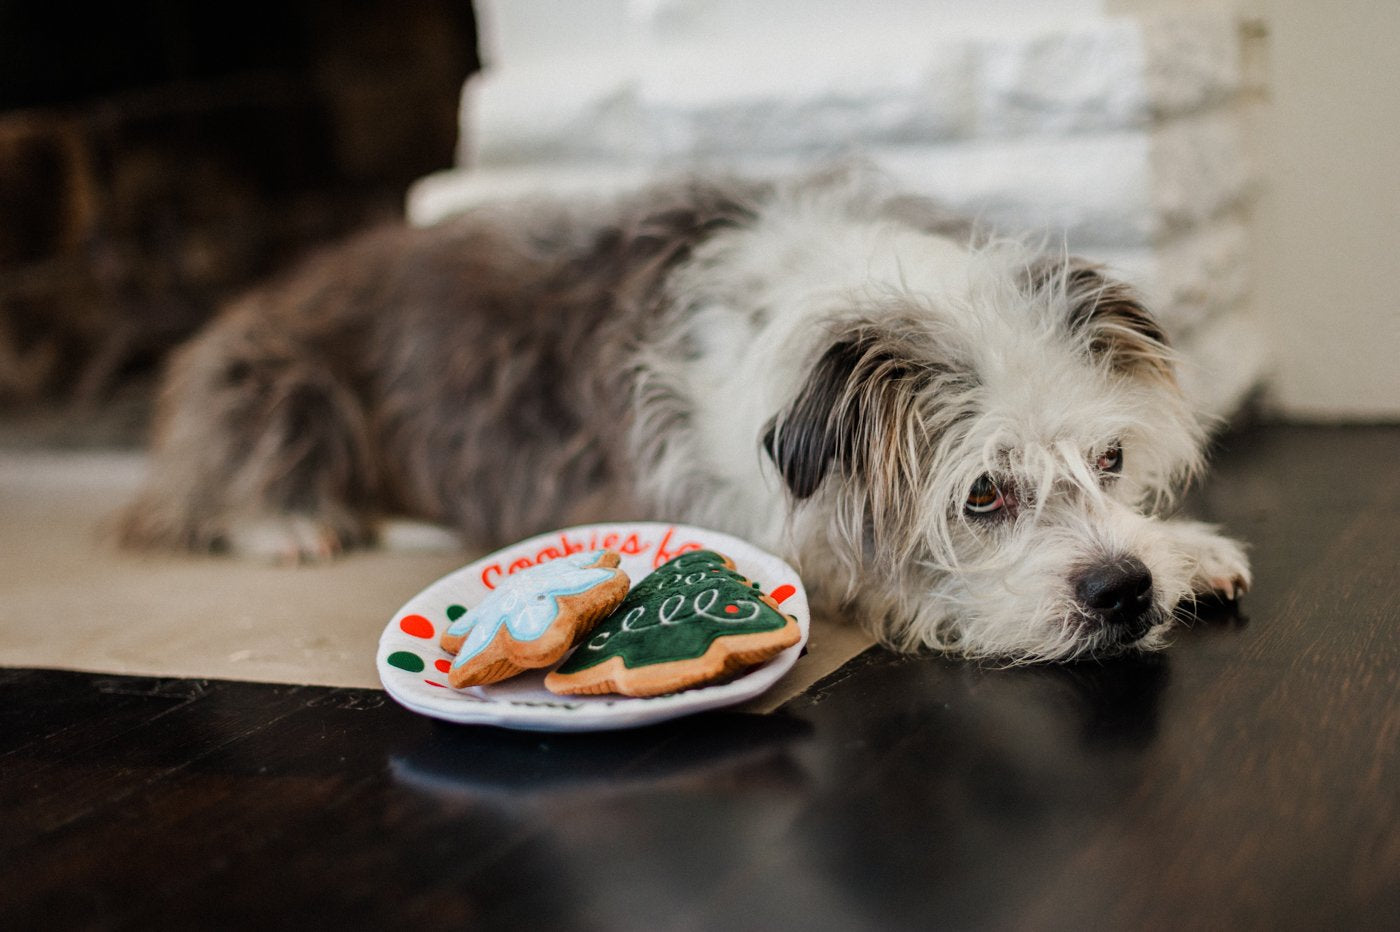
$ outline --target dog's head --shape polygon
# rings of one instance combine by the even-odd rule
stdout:
[[[1199,464],[1201,431],[1178,388],[1163,331],[1129,288],[1090,265],[1071,260],[1026,260],[993,248],[976,253],[968,290],[953,296],[892,295],[882,305],[833,319],[794,398],[768,425],[763,444],[793,501],[805,563],[847,580],[849,593],[863,592],[861,608],[887,617],[886,638],[902,648],[924,644],[971,655],[1035,661],[1154,642],[1187,588],[1189,571],[1155,531],[1154,512]]]

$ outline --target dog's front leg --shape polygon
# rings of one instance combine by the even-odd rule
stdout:
[[[1187,568],[1191,590],[1198,596],[1212,595],[1232,602],[1251,587],[1252,577],[1248,559],[1241,543],[1220,534],[1216,527],[1200,522],[1180,520],[1172,520],[1163,522],[1172,544]]]

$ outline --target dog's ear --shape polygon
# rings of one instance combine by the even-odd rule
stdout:
[[[1072,258],[1068,263],[1058,262],[1041,274],[1036,286],[1063,289],[1068,309],[1068,324],[1071,332],[1086,338],[1089,352],[1097,358],[1105,360],[1117,371],[1176,384],[1165,332],[1129,285],[1107,276],[1100,267]]]
[[[831,465],[851,442],[842,438],[842,425],[849,417],[839,410],[862,355],[861,346],[855,340],[842,340],[830,346],[811,369],[796,398],[788,408],[770,422],[763,440],[765,449],[777,467],[793,496],[798,499],[809,498],[821,484]]]
[[[939,370],[935,365],[918,361],[892,329],[863,328],[835,340],[816,361],[791,404],[771,421],[762,442],[795,499],[812,497],[833,467],[848,476],[860,475],[870,487],[892,490],[908,483],[912,477],[907,439],[914,423],[918,396]]]

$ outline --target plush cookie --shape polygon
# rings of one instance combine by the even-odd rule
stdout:
[[[555,662],[616,607],[627,593],[631,581],[619,567],[620,555],[612,550],[599,550],[555,559],[506,576],[482,602],[456,619],[443,633],[440,643],[444,649],[457,655],[448,672],[449,683],[456,688],[494,683],[529,669],[545,667]]]
[[[546,687],[557,694],[592,694],[613,692],[636,697],[661,695],[718,680],[768,659],[800,640],[800,631],[795,619],[780,612],[776,603],[737,571],[727,556],[705,550],[683,554],[662,565],[638,584],[611,616],[605,619],[565,662],[545,678]]]

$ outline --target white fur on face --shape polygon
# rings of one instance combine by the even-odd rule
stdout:
[[[866,215],[839,191],[778,200],[752,228],[722,234],[702,246],[671,280],[678,313],[665,340],[642,355],[642,388],[694,400],[688,430],[670,436],[645,479],[666,510],[739,533],[797,560],[820,605],[856,607],[886,641],[903,648],[922,646],[1012,660],[1060,659],[1120,645],[1075,600],[1075,577],[1093,566],[1132,556],[1152,572],[1154,627],[1136,646],[1157,647],[1175,606],[1192,591],[1192,557],[1160,521],[1141,512],[1168,500],[1174,486],[1199,466],[1201,430],[1171,381],[1154,371],[1124,371],[1070,325],[1073,297],[1063,279],[1033,288],[1028,273],[1044,257],[1020,244],[999,242],[975,248]],[[854,445],[873,444],[876,452],[837,454],[815,494],[795,500],[759,440],[776,420],[779,438],[792,428],[779,416],[799,395],[816,390],[806,381],[824,352],[854,332],[882,358],[905,352],[912,357],[884,367],[901,384],[854,387],[844,396],[851,411],[874,411],[876,390],[886,410],[898,409],[898,424],[842,425]],[[1015,495],[1016,507],[991,518],[968,517],[962,509],[969,489],[985,473]],[[1093,466],[1100,453],[1122,445],[1122,475],[1102,477]]]
[[[1075,599],[1075,582],[1080,572],[1131,557],[1144,563],[1153,577],[1152,631],[1137,647],[1157,646],[1177,603],[1190,594],[1190,567],[1185,555],[1161,531],[1161,522],[1107,496],[1067,494],[1032,515],[986,522],[987,526],[965,523],[957,534],[955,564],[932,561],[923,566],[926,590],[910,587],[913,596],[886,633],[890,640],[904,649],[925,646],[975,655],[1029,660],[1064,659],[1085,653],[1120,647],[1113,632],[1088,616]]]

